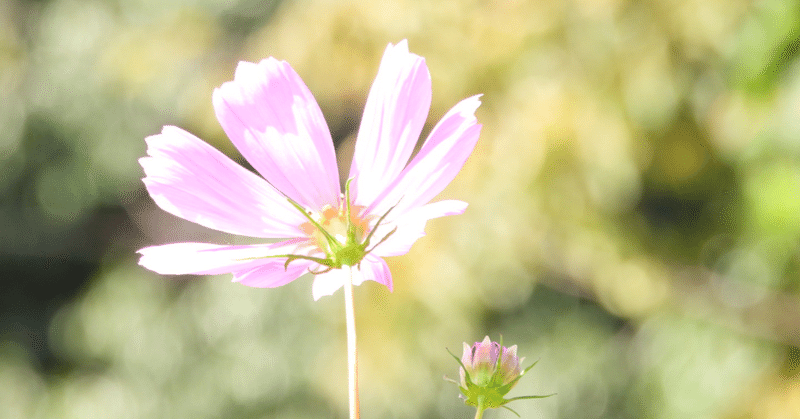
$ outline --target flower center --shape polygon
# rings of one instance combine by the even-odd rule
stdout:
[[[362,218],[358,215],[365,207],[350,205],[350,216],[348,221],[347,212],[347,205],[343,197],[337,209],[327,204],[320,212],[311,213],[310,217],[317,223],[307,222],[302,224],[300,228],[334,264],[339,266],[344,265],[353,266],[359,263],[366,254],[365,240],[369,232],[369,222],[375,217],[370,215]]]

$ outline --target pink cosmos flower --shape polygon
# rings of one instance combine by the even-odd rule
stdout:
[[[368,279],[392,288],[391,273],[382,257],[406,254],[415,241],[424,235],[425,222],[433,218],[464,213],[467,203],[451,200],[428,203],[451,182],[474,148],[481,128],[473,114],[480,104],[479,94],[457,103],[436,125],[414,159],[409,160],[426,119],[431,103],[431,80],[424,59],[408,51],[407,41],[388,45],[368,97],[359,130],[348,183],[342,193],[330,131],[312,94],[289,64],[270,57],[257,64],[240,61],[233,79],[213,92],[213,103],[218,120],[230,139],[261,177],[242,167],[206,143],[180,128],[165,125],[161,133],[147,138],[148,156],[139,160],[147,176],[142,180],[154,201],[166,212],[215,230],[258,238],[283,239],[273,243],[246,245],[224,245],[200,243],[175,243],[141,249],[140,265],[161,274],[233,274],[233,281],[254,287],[275,287],[287,284],[307,272],[316,274],[311,290],[315,300],[340,288],[352,273],[355,286]]]

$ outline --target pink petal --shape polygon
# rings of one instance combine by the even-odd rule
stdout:
[[[463,348],[461,362],[466,366],[472,366],[472,346],[469,345],[465,342],[463,342]]]
[[[180,128],[165,126],[160,134],[146,138],[149,156],[139,160],[147,176],[143,180],[149,193],[159,207],[172,214],[215,230],[255,237],[296,237],[304,235],[298,226],[305,222],[305,218],[278,192],[263,179],[240,166],[220,152],[196,137]]]
[[[265,264],[251,269],[234,272],[233,282],[238,282],[247,286],[259,288],[272,288],[284,285],[296,279],[319,265],[311,261],[299,259],[293,261],[287,266],[284,259],[270,259]]]
[[[257,64],[245,62],[239,62],[233,81],[227,82],[213,92],[213,102],[217,117],[226,133],[249,163],[276,188],[304,206],[320,210],[325,204],[336,205],[340,194],[337,165],[332,141],[328,127],[316,101],[297,73],[285,62],[270,57]]]
[[[331,295],[336,291],[343,286],[349,274],[349,267],[344,267],[341,269],[335,269],[323,274],[316,275],[312,284],[312,296],[315,301],[319,300],[323,296]]]
[[[460,170],[471,153],[477,141],[481,127],[477,122],[474,113],[480,104],[479,94],[461,101],[450,110],[434,128],[418,153],[400,175],[366,211],[372,214],[382,215],[394,205],[396,206],[392,213],[396,216],[428,202],[448,185]]]
[[[388,287],[391,292],[393,290],[393,286],[391,274],[388,267],[383,259],[370,254],[363,259],[359,267],[345,267],[322,274],[316,276],[312,285],[312,295],[315,301],[324,296],[332,294],[344,285],[352,271],[352,280],[354,285],[361,285],[364,281],[369,280],[375,281]]]
[[[189,274],[204,275],[212,275],[235,272],[244,277],[246,272],[267,265],[278,264],[282,266],[286,262],[286,258],[268,258],[267,256],[290,254],[308,254],[312,246],[304,239],[294,239],[278,243],[251,245],[221,245],[202,243],[177,243],[144,248],[137,251],[142,255],[139,261],[140,265],[157,273],[175,275]],[[290,268],[301,265],[306,261],[298,260],[289,264]]]
[[[463,214],[468,204],[464,202],[455,200],[444,200],[418,207],[407,212],[394,221],[378,228],[374,236],[374,242],[377,243],[396,227],[395,232],[373,250],[373,254],[383,257],[401,255],[407,253],[415,242],[425,235],[425,227],[428,220],[445,216]]]
[[[395,46],[389,44],[386,49],[375,80],[369,94],[359,130],[349,178],[354,178],[352,189],[356,204],[368,206],[394,180],[407,164],[429,112],[431,100],[431,79],[424,59],[408,51],[407,41],[403,40]]]
[[[487,335],[486,338],[481,342],[477,342],[473,347],[474,352],[473,355],[473,366],[477,368],[482,365],[488,366],[492,367],[493,372],[496,365],[497,358],[499,355],[499,344],[490,340]]]
[[[393,291],[393,285],[391,273],[386,263],[383,259],[372,254],[368,254],[360,263],[353,277],[353,284],[357,286],[368,280],[377,282],[386,286],[390,292]]]
[[[472,368],[472,347],[465,342],[463,344],[463,349],[461,361],[464,367],[463,367],[459,368],[460,375],[460,379],[461,387],[467,389],[466,377],[466,373],[464,368],[468,369],[470,374],[474,372]]]

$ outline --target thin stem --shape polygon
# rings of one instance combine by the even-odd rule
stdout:
[[[348,266],[349,275],[344,287],[347,335],[348,357],[349,389],[349,399],[350,419],[359,419],[359,414],[358,385],[357,376],[358,369],[357,362],[357,353],[355,323],[352,275],[353,266]]]
[[[476,412],[475,419],[482,419],[485,408],[483,405],[484,400],[483,396],[479,396],[478,399],[478,404]]]

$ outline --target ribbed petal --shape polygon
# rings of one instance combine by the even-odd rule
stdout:
[[[386,263],[383,259],[372,254],[369,254],[361,261],[359,270],[357,270],[353,278],[353,284],[357,286],[368,280],[374,281],[384,285],[391,291],[393,291],[393,285],[391,273]]]
[[[461,360],[463,364],[469,368],[472,367],[473,351],[473,347],[465,342],[463,344],[463,349],[462,356]]]
[[[375,244],[388,234],[396,227],[397,229],[383,242],[374,249],[373,253],[378,256],[397,256],[407,253],[415,242],[425,235],[425,227],[428,220],[445,216],[463,214],[468,204],[464,202],[455,200],[445,200],[412,209],[394,221],[378,228],[374,235]]]
[[[305,222],[305,218],[277,191],[263,179],[242,167],[217,150],[193,135],[177,127],[165,126],[160,134],[146,138],[149,156],[139,160],[147,176],[143,180],[149,193],[159,207],[168,212],[182,218],[213,229],[230,233],[255,237],[298,237],[303,235],[298,226]]]
[[[312,295],[315,301],[324,296],[331,295],[344,285],[347,280],[351,270],[353,276],[352,280],[354,285],[359,285],[368,280],[376,281],[388,287],[391,292],[393,290],[393,286],[391,274],[388,267],[385,262],[380,258],[370,254],[363,259],[360,265],[360,269],[357,267],[344,267],[341,269],[335,269],[323,274],[316,276],[312,285]]]
[[[466,381],[465,366],[467,369],[469,374],[473,374],[472,363],[472,347],[465,342],[463,344],[463,349],[461,361],[464,367],[461,368],[459,369],[460,373],[460,379],[461,387],[465,389],[468,387]]]
[[[272,288],[284,285],[298,278],[310,270],[320,265],[310,261],[300,259],[292,261],[287,267],[284,259],[272,259],[260,266],[251,269],[234,272],[233,282],[238,282],[247,286],[261,288]]]
[[[250,164],[276,188],[304,206],[314,209],[320,209],[326,204],[337,205],[340,192],[337,167],[332,140],[327,125],[316,101],[304,83],[288,63],[270,57],[257,64],[240,61],[233,81],[225,83],[213,93],[213,102],[217,117],[226,133]]]
[[[267,258],[267,256],[289,254],[308,254],[311,247],[306,239],[294,239],[278,243],[251,245],[221,245],[202,243],[177,243],[144,248],[137,251],[142,255],[138,264],[159,274],[180,275],[184,274],[211,275],[236,272],[243,273],[263,266],[277,263],[283,266],[286,258]],[[296,264],[304,261],[294,261],[288,266],[292,267]]]
[[[451,109],[434,128],[418,153],[400,175],[367,210],[370,214],[383,214],[395,204],[394,215],[402,214],[411,209],[425,204],[444,189],[453,179],[463,166],[476,144],[481,128],[473,114],[480,104],[479,94],[459,102]]]
[[[312,284],[312,295],[315,302],[323,296],[331,295],[340,288],[341,288],[347,279],[347,275],[349,275],[349,266],[342,269],[335,269],[323,274],[316,275]]]
[[[474,346],[473,361],[474,368],[477,369],[483,366],[493,372],[496,366],[497,358],[499,355],[499,344],[490,340],[488,336],[481,342],[477,342]]]
[[[429,112],[431,100],[431,79],[424,59],[414,54],[409,53],[407,41],[403,40],[395,46],[389,44],[384,53],[379,70],[368,97],[359,130],[349,177],[354,178],[352,190],[356,205],[369,206],[387,186],[392,183],[407,164]]]
[[[513,345],[511,348],[504,348],[501,360],[500,372],[503,378],[502,383],[504,385],[509,383],[515,379],[521,372],[517,351],[517,345]]]

